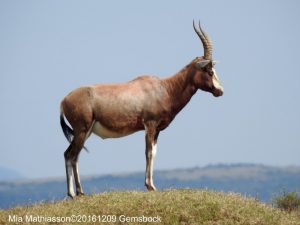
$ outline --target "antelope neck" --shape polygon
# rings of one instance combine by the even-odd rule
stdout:
[[[192,96],[196,93],[197,89],[193,83],[192,81],[193,77],[196,72],[196,71],[193,67],[193,65],[189,64],[179,72],[172,76],[163,80],[163,82],[170,97],[173,104],[173,109],[176,113],[180,111],[190,100]]]

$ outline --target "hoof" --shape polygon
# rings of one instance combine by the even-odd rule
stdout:
[[[156,191],[156,187],[153,185],[144,185],[146,186],[148,191]]]
[[[82,192],[77,192],[76,194],[78,197],[86,195]]]
[[[68,193],[67,195],[72,199],[74,199],[75,195],[75,194]]]

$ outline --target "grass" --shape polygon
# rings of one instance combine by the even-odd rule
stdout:
[[[34,224],[49,224],[45,219],[57,220],[53,224],[77,224],[70,222],[58,222],[74,215],[78,215],[77,219],[81,219],[81,224],[147,224],[190,225],[194,224],[221,225],[232,225],[237,224],[246,225],[250,224],[269,225],[291,225],[296,224],[300,225],[300,215],[296,212],[288,213],[283,211],[261,203],[253,198],[245,198],[238,194],[217,192],[199,189],[181,189],[177,190],[168,190],[155,192],[123,191],[110,192],[81,197],[74,200],[68,199],[56,202],[48,203],[42,203],[30,206],[18,207],[6,210],[0,210],[0,224],[33,224],[33,222],[26,222],[26,214],[28,219],[30,215],[37,219],[37,215],[42,219]],[[20,218],[24,221],[21,223],[13,222],[9,222],[9,214],[12,220],[13,215],[16,215],[15,219]],[[161,222],[151,222],[151,220],[156,220],[160,218]],[[125,219],[129,220],[126,223]]]

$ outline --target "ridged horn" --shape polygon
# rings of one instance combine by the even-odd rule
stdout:
[[[212,60],[212,54],[213,46],[211,41],[207,34],[205,33],[201,27],[200,22],[199,20],[199,31],[195,26],[194,19],[193,22],[193,27],[195,31],[200,39],[203,45],[204,51],[204,58],[210,60]]]

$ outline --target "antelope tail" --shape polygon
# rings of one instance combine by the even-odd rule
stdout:
[[[66,138],[71,145],[71,143],[74,137],[74,132],[72,128],[68,126],[66,122],[65,122],[63,110],[61,108],[60,118],[60,122],[62,129],[63,132]],[[88,149],[84,146],[83,147],[88,153]]]
[[[65,121],[63,112],[61,112],[60,117],[60,123],[64,134],[69,143],[73,142],[72,141],[74,136],[74,132],[73,132],[72,128],[71,128],[67,125]]]

